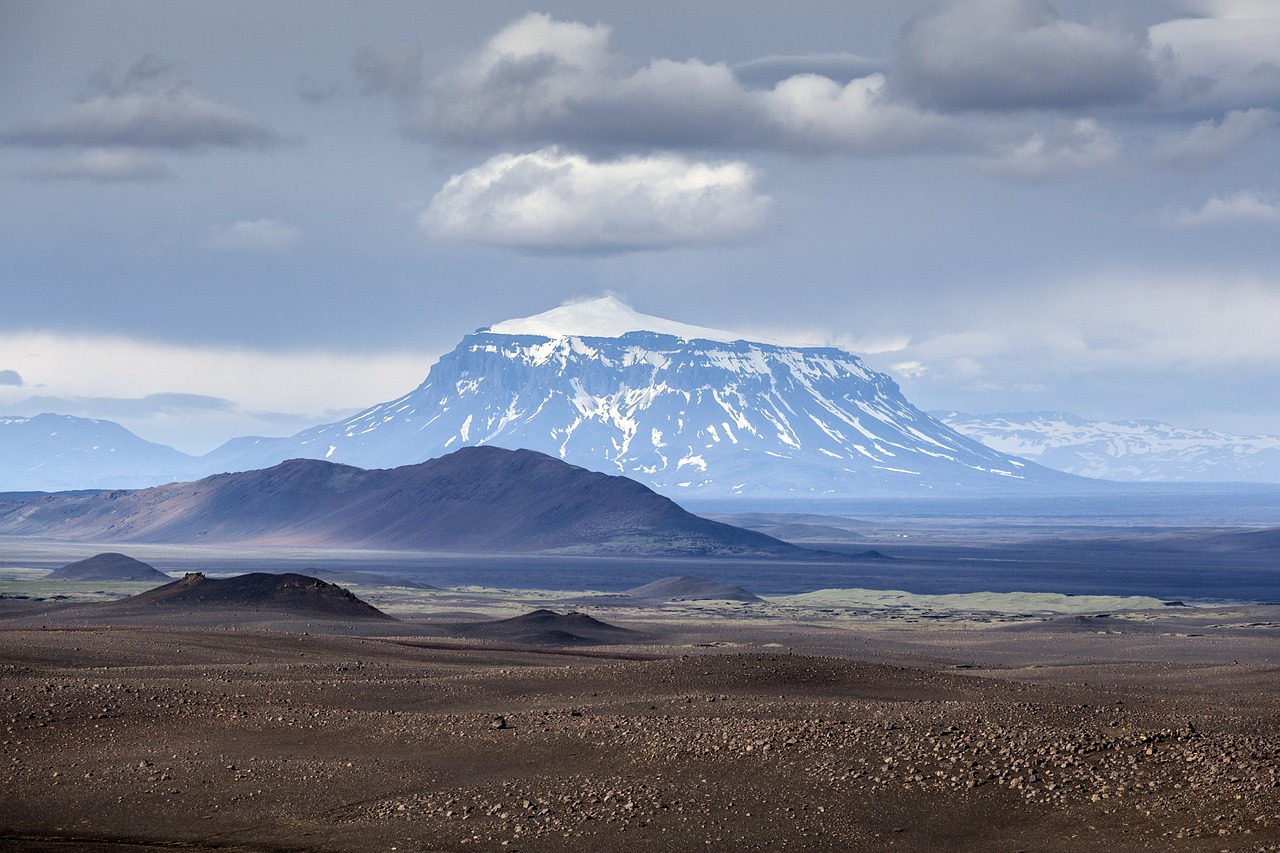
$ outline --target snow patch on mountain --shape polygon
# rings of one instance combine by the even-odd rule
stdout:
[[[683,323],[640,313],[612,295],[598,298],[570,303],[529,317],[504,321],[478,331],[505,335],[538,336],[554,339],[570,337],[581,338],[617,338],[630,332],[645,331],[668,335],[685,340],[706,340],[730,343],[745,337],[727,331]],[[624,358],[652,358],[652,354],[638,349],[635,353],[625,354]],[[577,346],[585,347],[579,339]],[[584,348],[579,354],[588,354]]]

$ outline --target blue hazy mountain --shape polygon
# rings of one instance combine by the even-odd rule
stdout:
[[[208,463],[169,447],[146,441],[118,424],[109,421],[48,413],[30,417],[0,417],[0,492],[136,488],[188,478],[199,473]]]
[[[197,481],[86,495],[56,495],[20,502],[0,502],[0,534],[53,537],[93,542],[209,543],[343,547],[506,553],[539,552],[802,558],[816,554],[762,534],[693,515],[632,479],[593,472],[529,450],[469,446],[423,463],[389,469],[368,470],[317,460],[293,459],[266,469],[215,475]]]
[[[323,459],[369,469],[416,463],[471,444],[533,449],[588,469],[631,477],[671,497],[770,496],[795,497],[916,493],[1071,484],[1075,479],[996,451],[951,429],[908,403],[891,377],[867,368],[857,357],[837,348],[796,346],[742,339],[728,333],[645,316],[608,297],[477,330],[439,360],[418,389],[340,422],[318,426],[285,439],[236,438],[205,459],[222,470],[261,468],[294,457]]]

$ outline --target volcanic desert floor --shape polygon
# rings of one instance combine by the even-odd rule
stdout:
[[[1280,607],[1060,617],[981,623],[957,616],[904,624],[875,617],[851,621],[794,612],[743,614],[742,605],[593,609],[592,616],[639,632],[633,644],[544,647],[451,635],[450,625],[527,609],[527,602],[490,602],[491,612],[476,613],[477,596],[390,624],[327,623],[295,616],[190,614],[112,624],[7,600],[0,619],[0,848],[17,851],[368,851],[561,850],[1280,851],[1280,663],[1276,656]]]

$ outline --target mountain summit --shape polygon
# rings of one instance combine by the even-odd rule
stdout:
[[[417,463],[471,444],[533,449],[588,469],[632,477],[673,498],[742,495],[800,497],[920,493],[938,489],[1006,488],[1010,484],[1074,479],[999,453],[957,433],[909,404],[892,378],[867,368],[855,355],[833,347],[803,347],[744,339],[729,333],[642,315],[610,296],[479,329],[438,361],[418,389],[337,423],[312,428],[287,439],[236,439],[206,459],[226,471],[263,467],[294,457],[324,459],[370,469]]]

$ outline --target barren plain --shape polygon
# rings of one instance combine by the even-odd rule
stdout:
[[[400,621],[344,619],[252,608],[127,611],[100,604],[148,588],[148,584],[53,584],[38,567],[0,572],[0,711],[4,757],[0,772],[0,846],[14,851],[192,851],[719,850],[1280,851],[1279,606],[1169,607],[1156,600],[930,596],[878,592],[765,596],[762,601],[636,601],[591,591],[349,586]],[[538,635],[520,615],[578,611],[633,633],[574,638],[582,619],[543,619]]]

